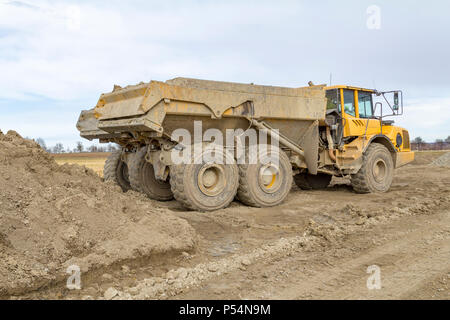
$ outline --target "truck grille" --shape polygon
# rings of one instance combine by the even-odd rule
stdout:
[[[403,130],[403,145],[405,149],[410,149],[410,141],[409,132],[405,130]]]

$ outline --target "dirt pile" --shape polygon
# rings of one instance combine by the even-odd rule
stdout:
[[[447,152],[438,158],[434,160],[431,164],[431,166],[448,167],[450,167],[450,152]]]
[[[5,135],[0,130],[0,296],[10,294],[18,294],[44,286],[54,282],[65,281],[67,267],[71,265],[79,265],[82,273],[108,267],[121,262],[174,251],[183,251],[192,250],[196,241],[195,230],[184,220],[176,217],[156,203],[134,192],[123,194],[118,186],[103,182],[93,171],[77,165],[59,165],[33,141],[25,139],[12,130]]]

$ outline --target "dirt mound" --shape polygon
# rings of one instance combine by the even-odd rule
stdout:
[[[450,167],[450,152],[447,152],[438,158],[434,160],[431,164],[431,166],[449,167]]]
[[[82,272],[92,271],[99,268],[106,268],[122,261],[138,259],[155,254],[160,254],[171,251],[184,251],[193,249],[196,241],[196,233],[185,220],[176,217],[156,203],[135,192],[123,194],[118,186],[103,182],[92,170],[76,165],[59,165],[33,141],[25,139],[12,130],[5,135],[0,131],[0,295],[23,293],[54,282],[65,281],[67,267],[74,264],[80,266]]]

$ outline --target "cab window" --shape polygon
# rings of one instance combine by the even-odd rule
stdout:
[[[352,116],[356,116],[355,110],[354,91],[355,90],[351,90],[345,89],[344,92],[344,109],[345,113]]]
[[[341,107],[340,93],[339,95],[340,91],[339,89],[332,89],[334,90],[330,90],[326,91],[327,105],[327,110],[331,110],[336,109],[340,112],[341,111]]]
[[[359,117],[362,118],[372,118],[373,116],[373,109],[372,94],[369,92],[358,91],[358,101]]]

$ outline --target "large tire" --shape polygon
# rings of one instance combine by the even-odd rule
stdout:
[[[327,188],[331,181],[332,177],[332,176],[327,174],[321,173],[316,174],[318,175],[313,175],[305,173],[302,173],[295,176],[294,177],[294,181],[298,187],[304,190],[316,190],[323,189]]]
[[[146,147],[140,149],[136,154],[129,158],[128,168],[129,166],[129,177],[131,188],[136,191],[144,193],[151,199],[162,201],[168,201],[173,199],[169,178],[165,181],[158,180],[155,176],[153,165],[145,160],[147,149]]]
[[[171,166],[170,171],[170,182],[175,199],[188,209],[204,212],[218,210],[227,207],[233,200],[237,192],[239,175],[237,166],[234,157],[225,150],[216,151],[227,160],[223,164],[205,161],[204,162],[203,155],[209,152],[207,148],[198,157],[192,156],[189,164],[180,164]]]
[[[354,191],[358,193],[381,193],[386,192],[389,190],[392,183],[394,172],[394,163],[391,154],[386,147],[381,144],[376,143],[372,143],[367,149],[363,156],[363,164],[358,173],[351,176],[351,181]]]
[[[268,156],[266,152],[262,154],[258,152],[259,156],[256,163],[239,165],[239,187],[237,197],[244,204],[255,207],[271,207],[281,204],[285,199],[291,190],[293,177],[292,166],[286,154],[278,148],[274,150],[272,146],[270,158],[276,156],[278,159],[278,164],[264,161]],[[271,146],[267,146],[267,150],[270,150]]]
[[[103,173],[105,181],[112,181],[118,184],[122,189],[125,192],[131,189],[131,186],[129,180],[129,176],[127,163],[121,160],[122,150],[112,152],[108,157],[105,163]]]

